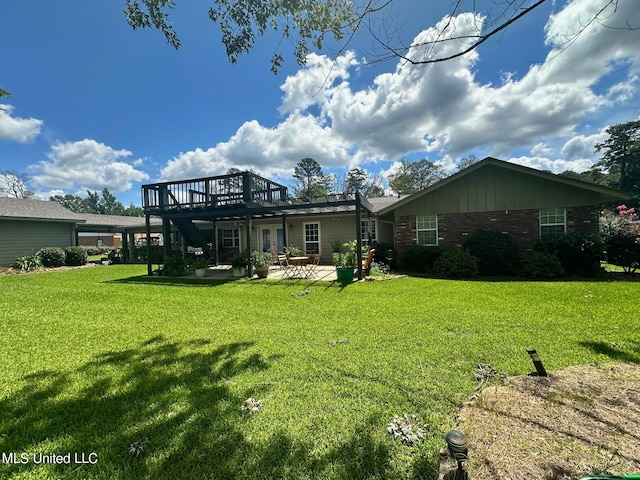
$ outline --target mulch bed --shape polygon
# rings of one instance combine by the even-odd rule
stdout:
[[[507,378],[501,385],[485,387],[460,413],[458,429],[464,432],[470,443],[468,466],[469,477],[474,480],[573,480],[589,474],[640,474],[640,365],[631,363],[609,363],[611,364],[578,366],[551,373],[546,378],[531,376]],[[456,466],[447,459],[441,469],[441,478],[451,478],[451,470]]]

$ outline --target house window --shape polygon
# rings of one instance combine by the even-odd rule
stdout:
[[[222,246],[225,248],[240,248],[240,233],[238,228],[231,229],[221,229],[222,235]]]
[[[437,215],[416,216],[416,235],[417,245],[437,246],[438,242]]]
[[[303,248],[306,253],[320,253],[320,223],[304,223],[304,244]]]
[[[566,212],[565,208],[549,208],[547,209],[541,209],[539,214],[540,220],[540,234],[541,236],[566,233]]]
[[[369,238],[373,242],[377,241],[377,235],[376,220],[361,220],[361,237],[363,245],[369,245]]]

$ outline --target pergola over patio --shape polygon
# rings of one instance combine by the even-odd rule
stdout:
[[[151,228],[150,217],[155,216],[162,218],[164,239],[170,239],[171,222],[180,231],[185,239],[196,246],[202,246],[212,258],[217,255],[217,246],[211,252],[206,242],[199,238],[194,221],[212,221],[214,226],[221,221],[246,221],[246,252],[249,256],[251,249],[251,223],[254,219],[273,218],[281,218],[284,227],[288,216],[303,214],[321,208],[352,208],[355,212],[354,233],[356,237],[358,278],[362,280],[362,263],[361,258],[362,234],[360,226],[363,210],[371,212],[372,206],[356,192],[352,194],[337,194],[319,198],[303,199],[294,198],[289,195],[287,187],[250,172],[245,172],[188,180],[142,185],[142,203],[145,215],[147,242],[148,274],[152,275],[150,244]],[[170,254],[170,241],[164,241],[164,257]],[[283,228],[285,245],[287,245],[286,228]],[[248,270],[249,277],[252,270],[250,266]],[[217,235],[213,239],[217,243]]]

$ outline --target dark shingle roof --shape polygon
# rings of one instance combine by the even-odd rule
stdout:
[[[57,202],[31,199],[25,199],[5,197],[0,197],[0,219],[25,219],[70,222],[80,224],[85,231],[92,226],[120,228],[135,227],[144,227],[145,223],[144,217],[139,217],[93,214],[85,213],[76,213],[67,209]],[[161,224],[161,219],[151,218],[151,225]]]
[[[30,199],[26,199],[6,197],[0,197],[0,218],[27,219],[49,220],[78,223],[84,223],[85,220],[77,214],[65,208],[59,202]]]
[[[101,226],[128,227],[141,227],[145,225],[145,218],[143,217],[122,216],[112,215],[95,214],[81,213],[83,214],[76,214],[86,220],[86,226],[93,225]],[[151,224],[160,224],[162,223],[160,219],[151,218]]]
[[[374,210],[374,214],[381,210],[388,207],[401,200],[407,197],[409,195],[403,195],[399,196],[395,196],[373,197],[365,199],[370,203]]]

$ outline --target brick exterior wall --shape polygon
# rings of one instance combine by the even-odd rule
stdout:
[[[517,241],[523,250],[531,249],[539,237],[539,210],[518,210],[483,212],[438,214],[438,240],[439,246],[447,248],[463,245],[469,235],[480,229],[500,231],[507,234]],[[598,210],[590,207],[567,208],[567,233],[598,233]],[[402,254],[407,246],[416,243],[416,216],[401,216],[395,218],[395,242],[398,258],[402,258]]]
[[[439,245],[445,247],[463,246],[469,236],[479,229],[500,231],[507,234],[514,239],[525,249],[531,248],[539,237],[539,210],[510,210],[508,211],[501,211],[438,215]]]
[[[600,210],[594,207],[576,207],[572,208],[567,208],[567,230],[571,233],[592,233],[597,234],[599,231],[599,218]]]
[[[120,248],[122,242],[120,237],[108,236],[79,236],[78,239],[78,245],[83,246],[99,246],[99,240],[101,240],[103,246],[108,246],[116,248]]]

